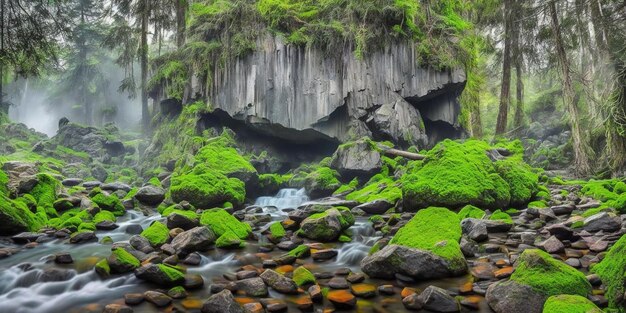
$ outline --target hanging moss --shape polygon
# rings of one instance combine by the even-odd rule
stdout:
[[[169,229],[163,223],[159,222],[154,222],[140,234],[144,237],[154,246],[160,246],[167,242],[169,238]]]
[[[528,249],[523,252],[518,260],[516,269],[510,278],[511,280],[531,287],[536,291],[546,296],[558,295],[562,294],[579,295],[585,297],[591,292],[591,287],[584,274],[562,262],[556,260],[551,256],[545,252],[537,249]]]
[[[203,212],[200,218],[200,224],[207,226],[218,236],[223,236],[226,232],[231,231],[240,239],[247,239],[250,235],[252,230],[250,225],[246,223],[242,223],[223,209],[212,209]]]

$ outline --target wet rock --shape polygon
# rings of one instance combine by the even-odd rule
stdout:
[[[299,244],[292,241],[283,241],[279,243],[276,246],[278,249],[286,251],[289,251],[297,247]]]
[[[397,245],[388,245],[379,251],[365,258],[361,263],[362,270],[371,277],[386,278],[394,278],[396,273],[403,274],[419,280],[423,280],[458,276],[466,273],[467,268],[460,268],[452,265],[446,260],[428,251],[419,250]]]
[[[73,260],[70,254],[68,253],[60,253],[55,255],[55,263],[60,264],[69,264],[73,263]]]
[[[394,206],[394,204],[386,200],[382,199],[378,200],[375,200],[371,202],[365,203],[355,207],[351,210],[361,210],[369,214],[385,214],[385,212]]]
[[[357,302],[356,297],[350,292],[346,290],[333,290],[328,292],[327,298],[336,308],[340,310],[347,309],[351,309],[355,307]]]
[[[62,185],[66,187],[74,187],[79,185],[83,183],[83,180],[79,178],[68,178],[61,181]]]
[[[186,274],[184,280],[183,286],[185,289],[192,290],[199,289],[203,287],[204,285],[204,280],[202,276],[198,274]]]
[[[395,289],[393,285],[382,285],[377,288],[377,289],[380,294],[385,295],[394,295],[395,293]]]
[[[460,247],[462,252],[465,257],[473,257],[479,252],[479,248],[478,244],[474,241],[463,236],[461,239],[460,243]]]
[[[320,216],[314,218],[310,217],[306,218],[301,224],[301,230],[303,235],[308,238],[325,242],[333,241],[340,237],[342,231],[350,227],[354,222],[354,218],[349,211],[340,211],[334,208],[326,211]]]
[[[103,184],[103,185],[99,187],[103,190],[114,192],[121,190],[126,192],[130,192],[132,189],[132,187],[126,184],[119,182],[114,182],[112,183]]]
[[[486,296],[486,300],[490,307],[497,313],[542,313],[543,305],[547,299],[547,297],[535,291],[530,286],[519,284],[513,281],[500,281],[490,286],[487,291]]]
[[[405,308],[409,310],[413,310],[417,311],[422,309],[423,305],[419,298],[419,295],[415,294],[410,294],[412,295],[407,296],[402,299],[402,302]]]
[[[125,303],[128,305],[136,305],[141,304],[144,300],[145,299],[143,294],[139,293],[130,293],[124,295]]]
[[[98,223],[95,225],[97,230],[103,230],[108,231],[116,229],[119,227],[115,222],[110,221],[106,220],[108,221],[102,221]]]
[[[343,277],[334,277],[328,282],[328,286],[334,289],[348,289],[350,286],[346,279]]]
[[[204,251],[208,249],[215,241],[216,237],[214,233],[207,227],[201,226],[203,227],[196,227],[180,234],[172,241],[171,246],[177,253],[182,254],[190,253],[196,251]]]
[[[211,296],[204,304],[201,311],[203,313],[243,313],[245,312],[242,306],[238,303],[237,303],[229,290],[224,290],[220,292]]]
[[[118,304],[110,304],[104,307],[103,313],[133,313],[133,309],[127,306]]]
[[[179,271],[173,268],[166,265],[160,264],[159,265],[153,264],[147,264],[136,269],[134,275],[140,279],[148,281],[156,284],[162,286],[174,286],[182,284],[185,280],[184,275]]]
[[[158,307],[164,307],[168,305],[172,302],[172,298],[171,298],[165,294],[155,291],[147,291],[144,293],[144,297],[146,301],[151,303]]]
[[[236,273],[236,277],[239,281],[240,280],[257,277],[258,275],[257,271],[255,270],[243,270],[245,271],[240,271]]]
[[[11,237],[12,241],[16,243],[17,244],[26,244],[30,242],[35,242],[41,237],[45,235],[41,233],[27,232],[23,232]]]
[[[236,282],[235,285],[237,290],[242,291],[248,296],[253,297],[262,297],[268,295],[268,290],[262,278],[256,277],[254,278],[250,278],[241,280]]]
[[[468,219],[464,219],[461,223],[463,234],[467,235],[471,239],[477,242],[482,242],[488,240],[488,233],[486,221],[482,220],[469,218]]]
[[[363,298],[368,298],[375,297],[376,295],[376,291],[377,289],[375,285],[369,284],[352,284],[350,288],[353,294],[358,297]]]
[[[310,311],[314,308],[314,304],[310,296],[306,296],[301,296],[299,297],[294,301],[299,310],[304,311]]]
[[[447,291],[441,288],[434,286],[428,286],[418,297],[419,301],[423,304],[423,308],[434,312],[460,312],[460,308],[458,303],[456,299],[449,295]]]
[[[331,161],[331,167],[339,172],[343,176],[370,176],[380,171],[382,165],[381,156],[379,152],[371,147],[370,143],[365,140],[359,140],[349,145],[340,146],[334,154]]]
[[[365,275],[362,273],[350,273],[346,279],[352,284],[359,283],[365,280]]]
[[[165,198],[165,191],[163,188],[150,185],[148,185],[139,189],[134,197],[138,201],[143,204],[152,205],[157,205],[161,203]]]
[[[182,287],[175,287],[169,290],[168,289],[167,295],[173,299],[183,299],[187,297],[188,295],[187,291]]]
[[[320,302],[323,301],[323,294],[321,289],[319,285],[313,285],[309,287],[307,291],[312,300],[316,302]]]
[[[88,242],[97,241],[97,236],[96,238],[95,232],[88,231],[86,232],[81,232],[73,234],[70,239],[70,243],[75,244],[87,243]]]
[[[296,294],[298,289],[297,284],[293,280],[282,275],[277,272],[270,269],[266,269],[260,276],[265,283],[266,284],[271,287],[275,290],[281,293],[290,294]]]
[[[150,253],[155,251],[153,247],[151,245],[148,239],[142,236],[136,235],[131,237],[129,241],[131,246],[135,249],[144,253]]]
[[[261,304],[264,306],[268,313],[269,312],[279,312],[286,311],[288,307],[287,308],[287,304],[283,301],[278,299],[274,299],[266,298],[260,300]]]
[[[198,220],[189,218],[183,215],[175,213],[171,213],[167,218],[167,227],[170,229],[180,228],[184,230],[188,230],[193,228],[199,226],[199,224]]]
[[[606,212],[601,212],[585,219],[583,227],[585,231],[592,232],[596,232],[600,231],[611,232],[619,230],[621,228],[621,224],[618,217]]]
[[[184,265],[185,264],[195,266],[195,265],[199,265],[201,262],[201,255],[195,252],[190,254],[183,260]]]
[[[261,303],[257,302],[252,302],[254,303],[245,303],[243,307],[246,313],[264,313],[265,311]]]
[[[70,279],[75,276],[75,272],[66,269],[54,268],[47,268],[40,273],[38,282],[55,282],[66,281]]]

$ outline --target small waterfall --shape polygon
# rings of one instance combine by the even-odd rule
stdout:
[[[367,256],[371,248],[381,237],[375,236],[375,231],[370,222],[364,219],[359,219],[350,229],[353,241],[342,246],[337,257],[337,265],[346,266],[353,268],[359,268],[361,260]]]
[[[273,215],[285,216],[283,210],[288,209],[294,209],[306,202],[309,201],[309,197],[307,196],[304,188],[301,189],[287,188],[279,191],[276,196],[272,197],[265,196],[257,198],[255,205],[259,206],[264,208],[264,212]]]

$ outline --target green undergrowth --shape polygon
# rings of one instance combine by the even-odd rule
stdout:
[[[249,224],[241,222],[233,216],[223,209],[210,209],[212,210],[207,210],[202,213],[200,219],[200,224],[207,226],[219,237],[230,231],[236,235],[240,239],[247,239],[250,235],[252,231],[251,227]]]
[[[546,296],[561,295],[559,294],[579,295],[585,297],[591,292],[591,286],[583,273],[564,263],[555,259],[550,255],[543,251],[536,249],[528,249],[522,253],[517,262],[517,266],[510,278],[513,281],[532,287],[536,291]]]
[[[593,302],[586,298],[578,295],[558,295],[549,297],[544,305],[543,313],[602,313],[603,311],[596,306]]]
[[[377,200],[385,200],[394,205],[399,200],[402,198],[402,190],[399,183],[389,176],[389,171],[388,167],[384,167],[382,171],[374,176],[360,189],[354,191],[345,196],[347,200],[353,200],[361,203],[365,203]]]
[[[626,235],[620,238],[611,248],[602,261],[596,265],[592,266],[591,271],[599,276],[604,284],[607,285],[606,296],[609,301],[609,307],[621,313],[626,312],[626,308],[623,296],[626,291]]]
[[[445,140],[426,153],[426,159],[422,161],[412,161],[407,167],[407,171],[402,177],[402,191],[405,208],[416,209],[434,205],[452,208],[459,208],[469,204],[479,207],[496,209],[512,206],[520,206],[529,202],[538,191],[538,176],[529,166],[525,164],[517,153],[519,146],[513,143],[509,144],[509,151],[514,154],[503,160],[493,162],[487,154],[495,148],[485,142],[476,140],[468,140],[462,143],[450,140]]]
[[[590,197],[599,201],[601,201],[601,206],[597,210],[602,210],[612,208],[621,213],[626,213],[626,183],[620,180],[615,179],[611,180],[591,180],[587,182],[581,182],[582,186],[581,193],[586,196]]]
[[[462,269],[466,267],[465,259],[459,245],[462,232],[457,215],[453,212],[445,208],[435,207],[431,207],[419,211],[405,226],[401,227],[389,243],[396,244],[418,249],[427,250],[447,260],[452,268],[458,269]]]

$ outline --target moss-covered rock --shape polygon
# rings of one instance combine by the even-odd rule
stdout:
[[[216,243],[216,247],[221,248],[234,248],[241,247],[243,244],[242,240],[231,230],[228,230],[220,236],[217,240]]]
[[[94,269],[97,274],[101,277],[105,278],[109,276],[111,271],[107,259],[103,259],[96,263]]]
[[[46,224],[47,220],[45,213],[39,214],[32,213],[24,202],[18,201],[14,201],[2,194],[0,194],[0,220],[2,221],[0,224],[0,235],[13,235],[25,231],[36,231]]]
[[[93,223],[97,224],[104,221],[109,221],[114,222],[116,221],[116,217],[115,216],[112,212],[108,211],[99,211],[93,218]]]
[[[54,208],[54,203],[57,198],[57,193],[60,189],[61,185],[55,178],[48,174],[41,173],[37,175],[38,182],[35,186],[30,192],[30,193],[34,198],[37,202],[38,211],[45,211],[48,216],[52,218],[57,216],[57,212]]]
[[[485,217],[485,213],[483,210],[472,205],[468,205],[464,207],[457,213],[459,220],[462,220],[468,218],[481,219]]]
[[[335,208],[332,208],[323,212],[314,214],[306,218],[301,224],[300,232],[304,236],[311,239],[327,242],[337,240],[343,231],[347,229],[354,224],[354,217],[350,211],[350,210],[344,207],[339,207]]]
[[[486,142],[475,140],[469,140],[463,143],[450,140],[445,140],[427,152],[425,161],[412,161],[406,173],[402,177],[402,189],[405,207],[411,209],[418,209],[433,205],[457,208],[469,204],[485,208],[497,208],[506,207],[512,204],[520,204],[528,202],[536,191],[538,178],[529,167],[524,165],[519,157],[513,156],[494,163],[487,154],[494,149]]]
[[[556,260],[551,256],[545,252],[537,249],[530,249],[524,251],[518,259],[516,269],[509,279],[520,284],[529,286],[542,295],[549,296],[564,294],[586,296],[591,292],[591,287],[584,274],[560,261]]]
[[[112,254],[106,260],[109,266],[111,273],[121,274],[126,273],[132,271],[140,266],[140,261],[134,256],[122,248],[117,248],[112,250]]]
[[[270,234],[273,240],[281,240],[286,234],[286,232],[281,222],[275,222],[271,224],[269,228]]]
[[[316,282],[315,276],[307,269],[305,267],[301,266],[297,268],[296,268],[293,273],[293,279],[296,283],[298,286],[302,286],[310,284],[315,284]]]
[[[624,235],[613,245],[602,261],[591,268],[592,272],[596,273],[607,287],[606,296],[609,301],[609,307],[621,313],[626,312],[626,300],[623,296],[626,291],[626,235]]]
[[[556,296],[551,296],[546,302],[544,306],[543,313],[601,313],[604,312],[600,309],[592,302],[586,298],[578,295],[558,295]]]
[[[195,207],[200,208],[209,208],[220,205],[225,202],[231,202],[237,205],[243,204],[245,197],[245,184],[240,180],[236,178],[230,178],[221,173],[213,172],[209,169],[203,166],[197,166],[192,173],[181,175],[176,175],[172,177],[170,192],[172,199],[176,202],[187,201]]]
[[[512,224],[514,222],[513,221],[510,215],[505,212],[502,212],[502,211],[498,209],[491,214],[489,218],[490,220],[501,221],[502,221],[508,224]]]
[[[467,266],[459,245],[459,242],[462,234],[462,230],[456,214],[445,208],[431,207],[420,211],[404,226],[400,228],[389,244],[395,244],[417,249],[429,251],[447,260],[452,268],[457,269],[463,269]]]
[[[353,200],[361,203],[365,203],[377,200],[385,200],[393,204],[402,198],[402,191],[400,187],[401,183],[388,176],[386,168],[383,172],[375,175],[360,189],[358,189],[346,195],[346,200]]]
[[[200,218],[200,224],[209,227],[219,238],[227,232],[231,231],[240,239],[247,239],[250,235],[252,230],[250,225],[246,223],[242,223],[224,209],[212,209],[203,212]]]
[[[329,196],[342,185],[338,179],[339,175],[335,170],[325,166],[320,166],[311,172],[305,177],[304,182],[304,186],[311,198],[319,198]]]
[[[150,242],[152,246],[158,247],[166,243],[169,239],[169,230],[166,225],[158,221],[153,223],[140,234],[144,237]]]
[[[120,199],[113,195],[107,195],[100,191],[95,191],[91,196],[91,200],[100,208],[104,210],[110,211],[117,216],[121,216],[125,214],[125,208]]]

